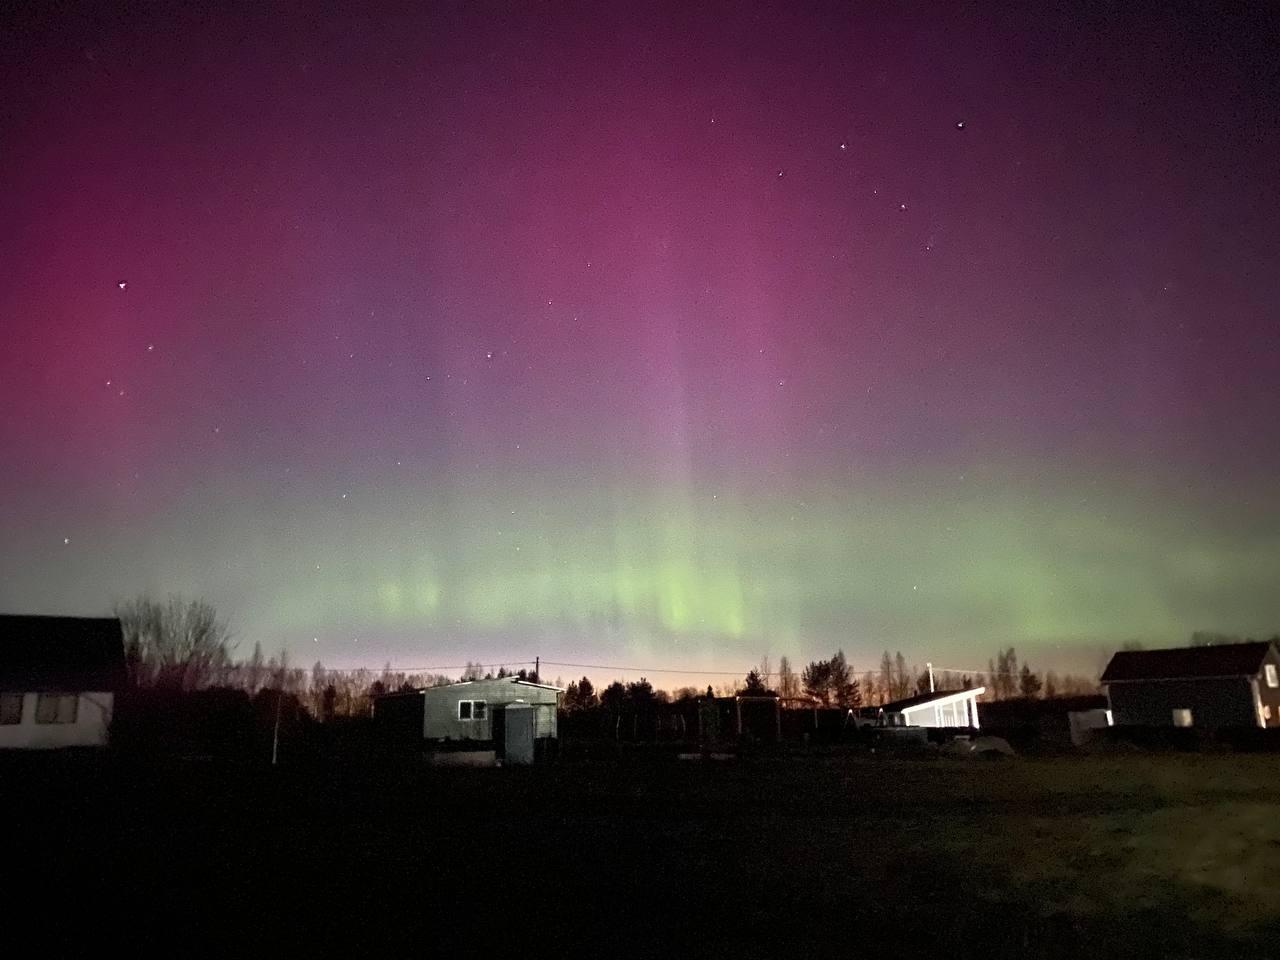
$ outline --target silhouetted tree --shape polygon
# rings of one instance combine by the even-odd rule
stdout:
[[[648,707],[655,701],[654,689],[647,679],[643,677],[639,680],[627,684],[625,690],[627,703],[636,708]]]
[[[1028,664],[1024,663],[1019,674],[1018,687],[1021,696],[1027,698],[1034,698],[1038,696],[1042,686],[1040,678],[1030,668]]]
[[[777,689],[780,696],[784,698],[794,698],[799,696],[801,691],[800,680],[795,674],[788,657],[784,656],[780,658]]]
[[[760,695],[765,693],[767,688],[765,683],[762,679],[761,674],[755,669],[753,669],[746,675],[743,693],[750,695]]]
[[[588,709],[597,705],[597,699],[594,688],[589,679],[585,676],[579,681],[571,681],[565,693],[563,703],[565,710],[579,710]]]
[[[913,674],[909,669],[902,653],[898,651],[895,655],[893,665],[893,676],[894,680],[893,693],[893,700],[907,698],[911,692]]]
[[[847,708],[855,708],[861,705],[862,697],[857,678],[853,674],[841,649],[830,659],[830,678],[831,702],[835,705]]]
[[[831,702],[831,661],[820,660],[811,662],[802,672],[802,680],[805,693],[816,699],[825,706],[829,706]]]
[[[601,705],[611,713],[620,713],[627,699],[627,689],[620,681],[615,681],[602,691],[599,698]]]
[[[230,663],[231,637],[227,624],[219,619],[212,605],[202,600],[187,601],[174,594],[162,603],[144,596],[115,604],[115,612],[121,623],[130,681],[139,686],[157,686],[183,690],[198,690],[210,685]]]

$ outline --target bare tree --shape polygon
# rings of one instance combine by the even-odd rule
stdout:
[[[138,686],[159,686],[188,690],[202,689],[218,679],[229,663],[232,644],[230,631],[225,621],[219,619],[212,605],[202,600],[187,601],[175,595],[163,603],[144,596],[118,603],[114,610],[121,623],[130,678]]]
[[[905,698],[911,695],[913,676],[902,653],[898,651],[895,655],[893,663],[893,699],[897,700]]]
[[[782,698],[797,698],[800,694],[800,680],[793,671],[788,657],[782,656],[779,663],[778,680],[778,692]]]
[[[869,670],[864,673],[861,683],[861,691],[864,703],[869,704],[878,704],[884,702],[878,691],[876,676],[873,671]]]

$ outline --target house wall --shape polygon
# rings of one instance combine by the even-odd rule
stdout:
[[[1244,678],[1117,682],[1106,685],[1114,722],[1119,725],[1173,726],[1173,709],[1186,708],[1192,710],[1192,725],[1197,728],[1210,729],[1227,726],[1256,726],[1258,721],[1251,681]]]
[[[556,708],[558,697],[557,691],[532,686],[515,684],[505,680],[481,681],[434,688],[424,691],[423,737],[427,739],[493,740],[493,713],[496,707],[520,701],[535,705],[538,737],[556,737]],[[458,703],[464,700],[485,700],[488,708],[484,720],[458,720]]]
[[[38,693],[28,692],[23,696],[22,723],[0,725],[0,749],[50,749],[64,747],[103,746],[107,744],[110,724],[114,706],[114,695],[109,692],[86,692],[78,694],[77,715],[75,723],[65,724],[37,724],[35,720]]]
[[[1266,685],[1265,666],[1257,678],[1258,695],[1264,710],[1263,726],[1274,727],[1280,726],[1280,687],[1271,688]],[[1268,663],[1277,667],[1278,674],[1280,674],[1280,657],[1273,647],[1267,654],[1264,660],[1264,664]],[[1269,717],[1264,715],[1268,711],[1264,708],[1269,708]]]

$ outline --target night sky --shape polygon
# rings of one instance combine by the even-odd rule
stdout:
[[[1197,628],[1267,636],[1280,628],[1280,84],[1274,6],[1226,15],[1209,3],[1148,14],[1145,5],[446,4],[311,14],[310,5],[10,7],[0,31],[0,611],[99,615],[138,591],[206,597],[230,620],[241,644],[341,667],[545,659],[742,671],[763,654],[809,659],[840,647],[863,670],[887,647],[946,666],[979,667],[1003,644],[1047,667],[1096,669],[1099,651],[1125,640],[1184,642]]]

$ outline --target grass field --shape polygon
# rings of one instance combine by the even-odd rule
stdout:
[[[71,877],[109,915],[133,918],[140,910],[157,923],[128,924],[132,944],[164,946],[160,929],[175,921],[194,937],[269,930],[299,947],[359,935],[372,953],[402,942],[430,944],[523,930],[554,951],[636,955],[775,956],[798,951],[840,956],[887,950],[905,956],[940,948],[951,956],[1280,957],[1280,758],[1246,755],[1148,755],[987,761],[881,759],[830,754],[735,761],[561,763],[533,769],[433,770],[407,765],[267,769],[200,765],[141,767],[108,760],[88,764],[7,759],[2,766],[8,858],[37,889],[63,890]],[[48,934],[74,939],[79,921],[74,914]]]

